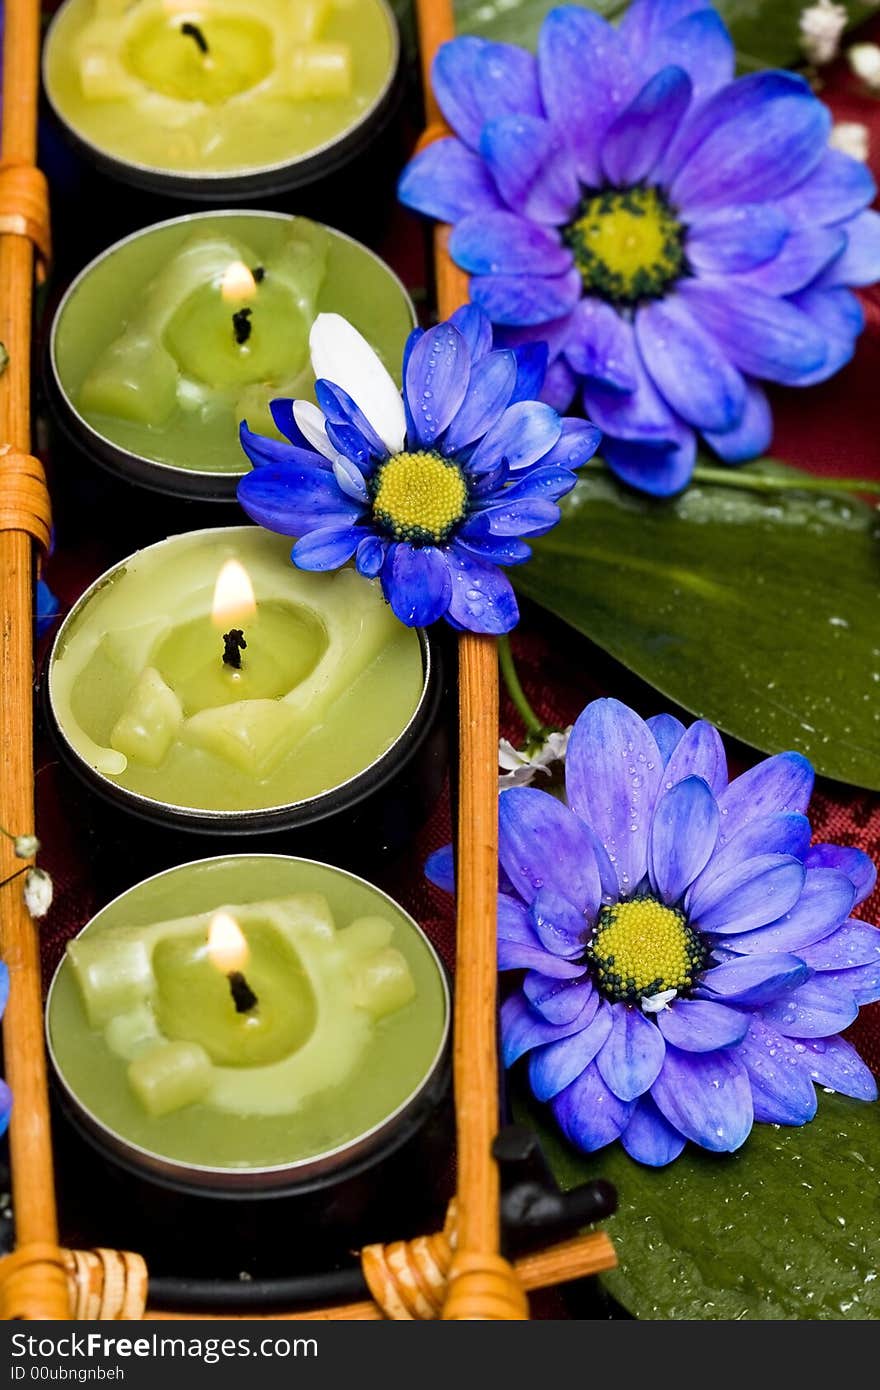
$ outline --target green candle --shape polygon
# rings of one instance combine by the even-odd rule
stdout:
[[[73,611],[59,633],[50,663],[49,694],[59,730],[76,755],[104,779],[158,803],[211,811],[253,811],[300,802],[345,783],[387,752],[405,729],[423,696],[425,680],[420,637],[395,619],[375,582],[365,582],[351,567],[332,574],[305,573],[290,565],[288,541],[256,528],[240,527],[180,535],[140,552],[100,580]]]
[[[313,398],[313,379],[308,360],[308,333],[318,311],[341,312],[360,328],[393,371],[398,371],[402,348],[414,321],[413,308],[400,282],[376,256],[349,238],[304,219],[272,214],[201,214],[150,227],[110,249],[82,273],[61,304],[52,331],[52,364],[64,409],[87,448],[119,458],[115,466],[125,473],[127,455],[150,462],[157,485],[189,487],[195,474],[230,490],[249,465],[238,443],[238,426],[243,417],[258,432],[276,434],[268,408],[272,398],[288,396]]]
[[[53,1061],[76,1107],[120,1141],[175,1164],[219,1169],[280,1167],[341,1150],[392,1119],[424,1085],[437,1064],[448,1024],[448,994],[435,954],[415,924],[398,906],[366,882],[328,866],[274,856],[239,856],[184,865],[140,884],[104,909],[70,945],[49,992],[47,1024]],[[233,975],[246,982],[246,995],[229,986]]]
[[[51,104],[76,137],[103,156],[154,173],[193,179],[226,175],[242,176],[292,165],[351,136],[381,105],[391,85],[398,58],[398,36],[391,11],[384,0],[262,0],[258,7],[236,0],[67,0],[52,23],[44,53],[44,83]]]

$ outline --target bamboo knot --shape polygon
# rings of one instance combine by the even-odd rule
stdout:
[[[48,187],[45,176],[41,170],[31,165],[7,162],[0,164],[0,235],[7,234],[24,236],[31,240],[37,253],[37,278],[42,284],[51,260],[51,238]]]
[[[454,1257],[449,1273],[449,1291],[443,1310],[443,1320],[529,1320],[528,1304],[520,1279],[511,1264],[501,1256],[480,1252],[470,1253],[462,1252]]]
[[[49,550],[51,534],[51,505],[43,467],[39,460],[32,456],[8,447],[5,453],[0,448],[0,531],[23,531],[30,535],[45,551]]]
[[[0,1261],[0,1320],[63,1320],[70,1317],[71,1300],[66,1261],[66,1253],[51,1243],[30,1243],[19,1247]]]
[[[449,1270],[452,1262],[455,1239],[455,1201],[449,1204],[444,1231],[411,1240],[366,1246],[361,1253],[362,1271],[372,1297],[387,1319],[395,1320],[431,1320],[440,1318],[447,1291]]]
[[[138,1320],[142,1318],[146,1307],[148,1287],[148,1271],[142,1256],[129,1252],[99,1248],[91,1251],[63,1251],[69,1284],[73,1319],[81,1321],[108,1320]]]

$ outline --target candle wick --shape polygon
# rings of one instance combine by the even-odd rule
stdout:
[[[224,664],[238,670],[242,668],[242,661],[241,652],[248,647],[242,629],[232,629],[223,635],[224,650],[222,659]]]
[[[233,330],[237,345],[244,345],[250,338],[252,331],[252,326],[250,319],[253,311],[249,306],[235,312],[232,316]]]
[[[192,38],[203,55],[207,55],[209,51],[208,44],[202,31],[197,24],[190,21],[186,21],[181,24],[180,30],[181,34]]]
[[[258,284],[262,283],[267,272],[263,266],[257,266],[251,271],[254,281]]]
[[[237,1013],[246,1013],[251,1011],[256,1007],[258,1000],[241,971],[234,971],[229,973],[227,977],[233,1002]]]

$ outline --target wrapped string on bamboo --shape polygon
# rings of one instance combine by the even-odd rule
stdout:
[[[33,544],[49,542],[50,508],[41,466],[30,454],[30,348],[35,245],[44,257],[49,251],[48,213],[43,178],[35,172],[40,0],[5,0],[2,135],[0,150],[0,333],[9,361],[0,381],[0,744],[0,804],[4,824],[20,835],[33,830],[32,631]],[[9,1142],[18,1251],[0,1286],[0,1317],[63,1319],[70,1316],[68,1283],[62,1253],[58,1251],[37,933],[22,901],[21,861],[14,859],[10,842],[4,838],[0,846],[0,952],[10,971],[10,995],[3,1023],[6,1077],[14,1095]]]

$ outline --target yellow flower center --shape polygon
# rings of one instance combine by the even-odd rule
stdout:
[[[413,543],[437,543],[445,539],[456,524],[462,520],[466,512],[467,490],[460,468],[434,452],[402,452],[389,458],[376,475],[373,494],[373,518],[397,540]]]
[[[648,896],[603,908],[585,955],[600,991],[612,1001],[634,1003],[666,990],[687,991],[706,962],[708,952],[700,937],[688,924],[682,913]]]
[[[657,188],[638,186],[623,190],[611,189],[585,196],[576,218],[562,233],[571,248],[586,291],[616,304],[635,304],[642,300],[661,297],[672,282],[687,272],[683,244],[685,230],[661,191]]]

